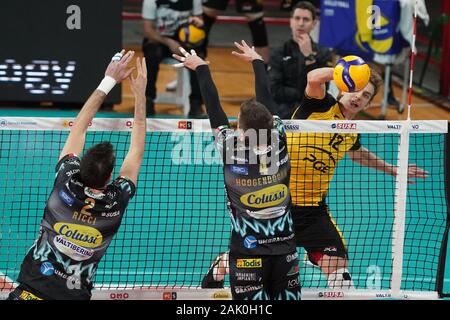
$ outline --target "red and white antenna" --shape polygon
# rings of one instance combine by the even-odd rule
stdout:
[[[413,91],[412,85],[413,81],[413,73],[415,58],[415,51],[418,51],[417,50],[416,46],[415,48],[417,27],[416,28],[417,18],[418,0],[415,1],[414,14],[414,24],[412,42],[412,46],[410,62],[410,77],[409,82],[408,103],[408,107],[407,120],[410,120],[411,110],[412,91]]]

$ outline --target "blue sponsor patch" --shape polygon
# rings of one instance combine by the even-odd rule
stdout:
[[[51,276],[53,275],[55,270],[54,271],[54,266],[49,262],[45,262],[41,264],[40,271],[43,275],[47,276]]]
[[[60,190],[58,194],[59,194],[60,197],[67,205],[72,206],[72,205],[75,201],[75,199],[69,195],[63,190]]]
[[[231,165],[233,166],[229,166],[231,167],[231,171],[236,174],[243,175],[248,175],[248,167],[239,166]]]
[[[244,240],[244,247],[248,249],[253,249],[257,247],[257,239],[253,236],[247,236]]]

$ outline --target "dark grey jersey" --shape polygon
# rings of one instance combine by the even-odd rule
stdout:
[[[295,249],[294,234],[290,210],[291,200],[289,189],[290,167],[284,128],[282,122],[278,117],[274,117],[274,128],[269,143],[264,144],[252,143],[237,136],[235,131],[226,126],[217,128],[217,146],[223,157],[224,165],[225,187],[229,202],[228,204],[232,221],[232,232],[230,250],[247,255],[279,255],[291,253]]]
[[[80,159],[74,155],[67,155],[59,161],[56,167],[56,176],[54,186],[46,205],[44,215],[40,227],[40,235],[24,259],[18,281],[33,290],[45,299],[90,299],[93,279],[98,264],[119,228],[124,213],[129,201],[135,195],[135,185],[125,177],[118,177],[101,192],[95,192],[82,183],[79,176],[80,166]]]

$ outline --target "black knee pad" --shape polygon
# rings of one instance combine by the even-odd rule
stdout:
[[[248,22],[249,27],[251,32],[254,47],[264,47],[268,46],[268,39],[266,27],[265,23],[262,17],[260,17],[255,20],[251,21]]]

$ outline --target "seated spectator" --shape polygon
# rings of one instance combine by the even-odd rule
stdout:
[[[271,55],[269,63],[269,71],[271,91],[279,108],[278,113],[282,119],[286,119],[290,118],[295,108],[302,101],[307,82],[307,73],[312,70],[323,67],[332,66],[332,51],[319,45],[312,40],[310,34],[316,23],[316,7],[307,1],[300,1],[292,10],[290,21],[290,25],[292,32],[291,38],[280,47],[274,49]]]

